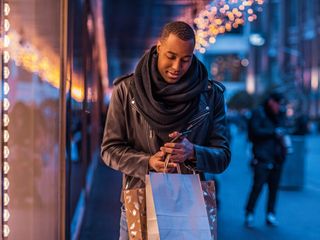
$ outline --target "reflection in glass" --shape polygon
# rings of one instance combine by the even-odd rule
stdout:
[[[10,165],[4,165],[4,171],[8,175],[4,183],[8,191],[3,198],[10,219],[3,229],[3,234],[11,239],[30,239],[34,240],[51,239],[58,239],[59,213],[59,202],[60,198],[59,181],[60,172],[59,157],[59,127],[60,61],[61,44],[60,33],[60,1],[52,0],[33,0],[29,1],[10,1],[10,6],[5,3],[4,10],[9,21],[4,23],[8,35],[4,40],[4,46],[9,48],[3,54],[4,60],[9,68],[4,68],[4,73],[8,79],[8,86],[3,87],[8,90],[8,99],[4,101],[4,106],[9,112],[2,117],[8,132],[8,147],[4,149],[4,155]]]
[[[39,76],[41,80],[50,83],[54,87],[59,88],[60,82],[60,67],[59,52],[56,52],[52,49],[47,46],[42,46],[43,39],[39,37],[34,41],[39,42],[41,46],[38,47],[33,43],[25,39],[24,35],[19,34],[16,30],[11,30],[9,35],[11,40],[10,47],[10,52],[13,60],[17,66],[21,66],[26,70],[31,72]],[[78,73],[72,76],[73,80],[72,96],[76,101],[81,102],[84,97],[84,90],[81,84],[81,80]],[[68,90],[68,81],[66,87]]]

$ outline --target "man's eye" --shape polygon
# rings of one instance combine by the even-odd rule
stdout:
[[[172,60],[172,59],[176,58],[173,56],[168,56],[167,54],[167,58]]]
[[[186,63],[190,61],[190,59],[182,59],[182,62]]]

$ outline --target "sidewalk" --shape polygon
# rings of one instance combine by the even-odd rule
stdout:
[[[299,191],[288,191],[280,190],[278,195],[277,216],[280,223],[278,227],[274,228],[266,226],[265,221],[266,190],[265,188],[257,202],[255,217],[255,227],[251,229],[244,227],[244,208],[251,185],[252,174],[248,164],[250,151],[245,134],[236,132],[233,136],[232,149],[232,161],[226,172],[218,176],[219,187],[220,208],[218,212],[218,235],[220,240],[231,240],[238,239],[243,240],[250,239],[265,240],[263,239],[273,240],[301,240],[299,239],[307,240],[320,239],[320,176],[319,172],[320,164],[320,135],[313,135],[307,136],[306,144],[305,173],[305,181],[304,188]]]
[[[121,179],[121,175],[120,173],[109,168],[101,161],[99,161],[94,177],[91,193],[87,201],[87,205],[81,229],[79,240],[115,240],[119,239],[120,202]]]

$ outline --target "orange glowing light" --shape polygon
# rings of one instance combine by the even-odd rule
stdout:
[[[17,66],[21,66],[26,70],[30,72],[34,73],[38,75],[42,81],[45,81],[57,88],[60,88],[60,61],[59,57],[52,49],[44,47],[40,49],[36,47],[30,43],[26,42],[23,44],[20,43],[21,36],[16,32],[11,30],[9,34],[11,41],[9,48],[11,59],[15,62]],[[83,101],[84,97],[84,88],[82,84],[80,78],[77,74],[73,74],[73,81],[72,86],[71,95],[75,100],[79,102]]]
[[[234,0],[225,1],[225,0],[219,1],[214,1],[205,7],[194,20],[196,27],[196,50],[200,51],[201,53],[206,52],[202,49],[207,47],[209,43],[213,43],[212,39],[216,39],[217,35],[223,34],[227,31],[231,31],[233,28],[237,28],[241,25],[245,24],[245,17],[248,13],[247,21],[251,22],[257,19],[257,14],[256,16],[255,11],[261,12],[264,0],[248,0],[244,1]]]

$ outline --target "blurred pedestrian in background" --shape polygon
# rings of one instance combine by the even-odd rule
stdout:
[[[248,227],[252,227],[254,223],[254,212],[257,200],[264,185],[267,184],[268,188],[268,195],[266,213],[266,224],[273,226],[279,225],[275,215],[275,208],[278,188],[284,160],[285,160],[286,154],[292,151],[289,135],[286,134],[285,123],[285,112],[284,103],[285,99],[282,93],[275,91],[270,93],[264,103],[259,107],[253,111],[248,123],[248,135],[249,139],[252,143],[253,158],[251,164],[254,173],[252,187],[246,206],[245,225]]]

